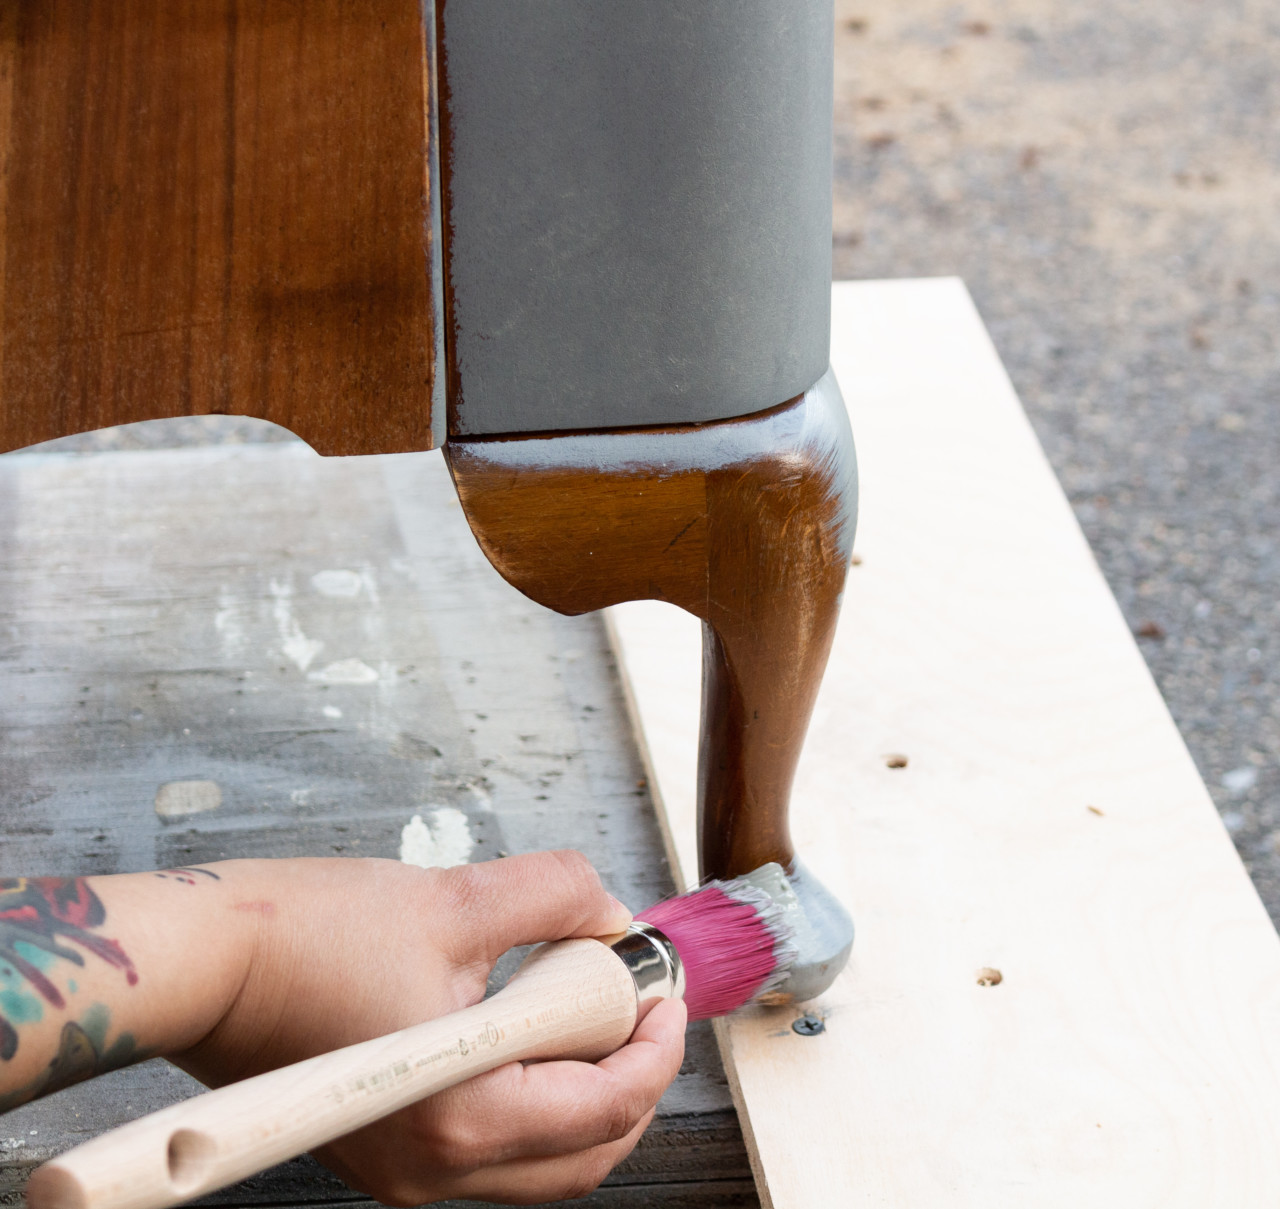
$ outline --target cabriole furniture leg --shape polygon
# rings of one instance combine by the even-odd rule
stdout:
[[[699,831],[702,876],[727,878],[776,860],[792,871],[805,913],[801,957],[786,990],[797,1000],[822,991],[843,965],[852,942],[852,922],[836,901],[797,864],[787,824],[792,781],[833,635],[853,539],[857,474],[847,416],[830,372],[800,398],[759,415],[705,425],[558,436],[453,440],[445,451],[462,504],[481,547],[505,578],[535,601],[572,615],[635,599],[668,600],[704,621],[703,698],[699,767]]]

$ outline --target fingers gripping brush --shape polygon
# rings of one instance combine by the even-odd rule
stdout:
[[[342,1136],[444,1089],[511,1061],[564,1058],[597,1061],[625,1044],[645,1010],[662,997],[683,996],[692,1019],[723,1015],[777,988],[794,956],[789,919],[800,909],[780,867],[769,864],[743,878],[709,884],[643,911],[620,938],[562,940],[536,948],[501,992],[470,1008],[205,1093],[116,1129],[62,1155],[35,1171],[26,1191],[29,1209],[162,1209],[205,1194]]]

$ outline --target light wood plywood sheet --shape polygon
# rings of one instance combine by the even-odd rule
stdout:
[[[862,515],[842,620],[795,789],[793,828],[802,857],[851,908],[858,931],[850,966],[812,1009],[826,1018],[825,1033],[803,1038],[789,1029],[794,1010],[754,1011],[722,1025],[721,1038],[764,1199],[778,1209],[842,1206],[1271,1209],[1280,1202],[1280,944],[1026,420],[962,283],[943,280],[843,283],[834,288],[833,359],[852,417],[862,476]],[[686,881],[696,878],[694,778],[698,688],[698,623],[665,605],[641,604],[614,609],[611,621],[673,853]],[[984,968],[1002,972],[998,986],[979,985]]]

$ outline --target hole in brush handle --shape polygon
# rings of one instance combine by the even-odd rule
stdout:
[[[216,1156],[216,1146],[212,1138],[196,1130],[180,1129],[170,1136],[167,1149],[167,1167],[170,1181],[174,1194],[186,1197],[199,1190],[210,1173]]]

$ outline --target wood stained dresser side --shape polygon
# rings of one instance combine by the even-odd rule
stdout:
[[[428,149],[430,38],[417,0],[40,0],[8,0],[0,15],[0,452],[80,431],[146,419],[204,413],[242,413],[282,424],[327,455],[409,451],[432,448],[431,405],[436,336]]]

